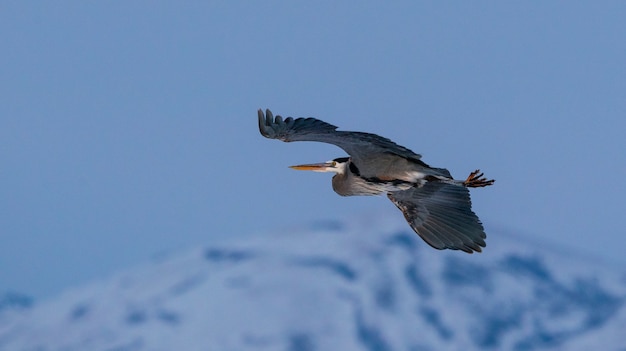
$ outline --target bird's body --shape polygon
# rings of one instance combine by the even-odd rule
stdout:
[[[422,162],[418,163],[390,155],[380,155],[380,161],[377,165],[381,171],[374,174],[370,171],[373,167],[365,165],[364,169],[370,172],[362,173],[361,170],[351,158],[340,158],[332,161],[338,163],[336,174],[332,179],[333,188],[338,194],[343,196],[364,195],[377,195],[384,193],[407,190],[415,186],[420,186],[424,184],[427,178],[440,179],[443,181],[452,179],[441,170],[428,168]]]
[[[291,166],[295,169],[335,173],[332,179],[333,190],[340,195],[344,196],[385,194],[403,213],[410,226],[431,246],[438,249],[449,249],[462,250],[469,253],[481,251],[481,247],[485,247],[485,234],[481,222],[471,209],[468,187],[481,187],[491,185],[494,180],[486,180],[478,171],[472,172],[465,181],[455,180],[446,169],[431,167],[422,161],[420,155],[387,139],[374,134],[358,132],[337,131],[335,126],[314,118],[288,118],[284,120],[279,115],[274,119],[271,111],[267,110],[265,116],[260,109],[258,113],[260,131],[263,136],[288,142],[295,141],[318,141],[337,145],[351,156],[340,158],[325,163]]]

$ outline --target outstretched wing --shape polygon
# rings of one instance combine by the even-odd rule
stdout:
[[[438,182],[428,182],[422,187],[417,187],[403,191],[388,193],[389,198],[403,213],[409,224],[416,233],[431,246],[437,249],[446,249],[461,250],[468,253],[481,252],[481,248],[486,246],[485,241],[486,235],[479,219],[471,209],[469,190],[463,186]]]
[[[423,164],[420,160],[421,156],[406,148],[397,144],[386,138],[373,134],[360,132],[338,131],[336,126],[314,118],[295,118],[289,117],[283,120],[281,116],[273,117],[272,113],[268,108],[265,115],[262,110],[258,110],[259,128],[262,135],[271,139],[278,139],[286,142],[299,141],[313,141],[329,143],[340,147],[352,157],[355,162],[368,159],[377,154],[391,154]]]

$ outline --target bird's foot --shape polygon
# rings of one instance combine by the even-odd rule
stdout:
[[[496,181],[492,179],[490,180],[486,179],[483,175],[485,175],[479,170],[475,170],[475,171],[471,173],[463,183],[464,186],[469,187],[475,188],[478,187],[483,187],[491,185]]]

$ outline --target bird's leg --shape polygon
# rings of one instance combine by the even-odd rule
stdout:
[[[485,175],[479,171],[481,170],[475,170],[475,171],[471,173],[463,183],[464,186],[469,187],[475,188],[478,187],[483,187],[491,185],[496,181],[492,179],[490,180],[486,179],[483,175]]]

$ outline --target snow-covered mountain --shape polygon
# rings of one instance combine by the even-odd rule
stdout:
[[[434,250],[421,241],[399,218],[388,221],[362,218],[351,223],[333,222],[315,224],[306,229],[285,229],[276,234],[257,235],[176,255],[165,256],[102,281],[69,291],[53,300],[0,310],[0,351],[27,351],[250,350],[312,351],[317,350],[411,350],[626,350],[626,275],[608,266],[565,251],[561,252],[493,231],[488,232],[488,245],[484,253],[471,255],[460,252]]]

